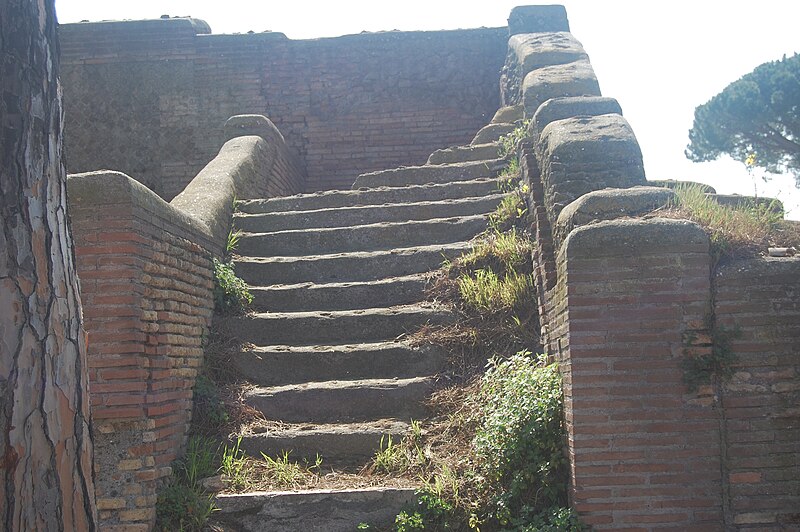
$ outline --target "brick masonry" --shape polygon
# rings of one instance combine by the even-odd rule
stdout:
[[[95,444],[95,464],[99,514],[104,530],[147,530],[154,520],[157,482],[170,474],[170,465],[182,448],[191,415],[193,381],[202,362],[203,338],[210,323],[212,308],[212,269],[209,237],[199,232],[161,200],[147,201],[151,192],[121,174],[90,178],[72,177],[69,181],[69,200],[86,329],[88,334],[90,383]]]
[[[722,387],[720,395],[723,407],[725,447],[723,451],[728,523],[739,530],[779,531],[800,529],[800,390],[800,258],[767,258],[736,262],[721,267],[715,277],[715,305],[717,324],[733,334],[731,341],[732,352],[737,356],[736,371],[731,381]]]
[[[205,24],[188,18],[148,21],[67,24],[60,26],[68,166],[72,174],[104,168],[121,171],[139,180],[169,201],[214,155],[224,139],[223,126],[228,117],[238,114],[264,114],[276,124],[307,177],[306,191],[350,187],[358,174],[402,165],[423,164],[432,150],[469,142],[475,132],[488,122],[500,104],[498,80],[506,50],[507,28],[427,32],[382,32],[312,40],[289,40],[281,34],[208,35]]]

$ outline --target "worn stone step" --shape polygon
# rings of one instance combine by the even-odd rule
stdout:
[[[516,127],[514,123],[492,123],[483,127],[475,136],[471,144],[474,146],[494,142],[498,142],[504,136],[513,132]]]
[[[491,160],[458,163],[443,165],[412,166],[361,174],[356,178],[353,188],[368,187],[404,187],[408,185],[431,183],[443,183],[472,180],[477,178],[496,177],[507,165],[507,160],[499,158],[489,159]]]
[[[274,386],[318,381],[375,378],[407,378],[438,373],[446,363],[446,355],[441,348],[430,346],[413,347],[402,342],[392,341],[388,342],[360,343],[337,345],[290,346],[284,345],[256,346],[233,354],[231,362],[236,370],[251,382],[266,386]]]
[[[431,165],[452,164],[452,163],[498,159],[500,147],[499,141],[480,145],[458,146],[437,150],[430,155],[426,164]]]
[[[246,256],[302,256],[316,253],[321,254],[357,251],[374,251],[434,244],[441,244],[468,240],[486,229],[486,215],[473,215],[469,216],[402,222],[389,222],[346,227],[280,231],[268,233],[243,233],[239,240],[237,253]]]
[[[380,205],[390,203],[429,201],[470,197],[478,197],[496,193],[499,189],[499,180],[492,178],[480,178],[471,180],[448,183],[417,185],[405,187],[383,187],[353,190],[336,190],[266,199],[245,200],[238,203],[239,212],[249,214],[326,209],[364,205]]]
[[[330,423],[363,421],[389,418],[402,419],[421,419],[428,414],[424,402],[433,389],[434,377],[415,377],[406,379],[373,379],[312,382],[274,387],[258,387],[247,392],[244,397],[245,404],[259,411],[269,420],[291,423]]]
[[[389,276],[404,276],[438,269],[445,259],[452,259],[469,250],[471,244],[465,241],[446,244],[427,245],[368,252],[354,252],[334,254],[311,255],[300,257],[237,257],[235,267],[235,272],[249,284],[255,286],[308,282],[321,283],[375,280]]]
[[[237,336],[243,341],[259,345],[303,345],[349,343],[374,342],[394,339],[408,332],[412,332],[427,323],[437,324],[446,323],[453,319],[452,313],[445,309],[436,307],[416,305],[363,309],[358,310],[274,313],[255,313],[244,316],[232,316],[221,318],[222,325],[230,331],[236,331]]]
[[[404,203],[333,208],[308,211],[293,211],[259,214],[251,214],[237,213],[234,220],[235,227],[246,232],[270,232],[301,229],[342,227],[387,222],[396,222],[484,214],[493,211],[505,195],[499,192],[487,196]]]
[[[256,310],[277,312],[319,310],[346,310],[403,305],[423,300],[427,279],[423,273],[409,276],[393,277],[378,280],[335,283],[303,283],[249,288],[254,298],[253,306]]]
[[[354,532],[360,523],[367,523],[379,529],[389,529],[400,510],[415,500],[415,488],[405,487],[375,487],[346,490],[323,490],[284,492],[256,492],[240,494],[220,494],[215,499],[215,505],[220,509],[212,515],[212,520],[223,525],[223,529],[244,532]]]
[[[241,448],[250,455],[257,458],[262,454],[272,457],[281,456],[287,451],[291,459],[313,463],[317,456],[321,457],[324,465],[341,467],[366,464],[380,448],[382,439],[385,446],[390,435],[393,443],[399,443],[409,430],[409,422],[393,419],[355,423],[325,424],[282,424],[278,427],[267,429],[263,432],[242,435]]]

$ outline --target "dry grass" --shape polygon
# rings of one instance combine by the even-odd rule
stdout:
[[[676,187],[676,199],[669,209],[657,212],[659,216],[665,216],[689,219],[704,227],[710,238],[712,246],[712,252],[717,260],[755,256],[766,253],[769,247],[800,247],[800,223],[782,220],[782,214],[774,209],[772,205],[755,203],[751,205],[731,206],[721,205],[703,191],[701,187],[694,185]]]

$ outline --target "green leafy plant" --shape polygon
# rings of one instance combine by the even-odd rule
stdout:
[[[555,364],[546,365],[544,357],[534,358],[527,352],[521,352],[505,360],[493,359],[484,375],[476,401],[478,417],[481,421],[474,439],[474,448],[479,461],[479,472],[492,488],[490,499],[490,516],[503,526],[512,522],[522,527],[520,519],[529,520],[536,515],[564,505],[566,501],[566,459],[564,455],[563,405],[560,374]]]
[[[220,396],[219,390],[216,384],[205,373],[200,373],[195,380],[195,385],[193,389],[193,400],[192,423],[193,430],[206,434],[211,434],[216,432],[230,420],[225,405]]]
[[[499,157],[505,157],[516,152],[517,146],[521,140],[527,137],[527,131],[530,123],[530,119],[526,119],[522,123],[509,133],[500,137],[499,141],[500,145],[499,152]]]
[[[518,192],[514,192],[504,197],[494,212],[489,214],[489,226],[491,230],[500,233],[512,228],[521,222],[527,212],[527,208],[524,200]]]
[[[712,344],[710,353],[701,355],[689,355],[687,349],[681,363],[684,374],[684,381],[687,385],[690,392],[696,392],[700,385],[711,384],[716,377],[723,381],[728,380],[735,372],[735,365],[738,359],[731,346],[732,340],[739,338],[742,332],[739,328],[731,329],[718,326],[712,328],[711,333]]]
[[[233,261],[223,262],[215,258],[213,259],[214,277],[214,283],[213,294],[215,305],[215,310],[221,313],[233,313],[246,311],[252,303],[253,297],[249,290],[247,283],[236,275],[234,271]]]

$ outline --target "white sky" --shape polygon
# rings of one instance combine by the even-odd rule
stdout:
[[[800,193],[790,176],[779,176],[766,183],[758,178],[754,181],[741,164],[728,159],[707,163],[692,163],[683,156],[695,108],[758,65],[800,51],[800,2],[793,0],[765,0],[745,2],[737,0],[637,0],[564,0],[572,32],[589,54],[604,95],[618,99],[636,134],[643,152],[647,176],[651,179],[678,179],[699,181],[712,185],[721,193],[753,194],[756,185],[758,195],[778,197],[785,203],[788,218],[800,219]],[[535,3],[523,0],[336,0],[311,1],[239,0],[55,0],[60,22],[156,18],[162,15],[199,17],[210,24],[213,34],[271,30],[281,32],[294,39],[311,38],[383,30],[429,30],[503,26],[512,7]]]

